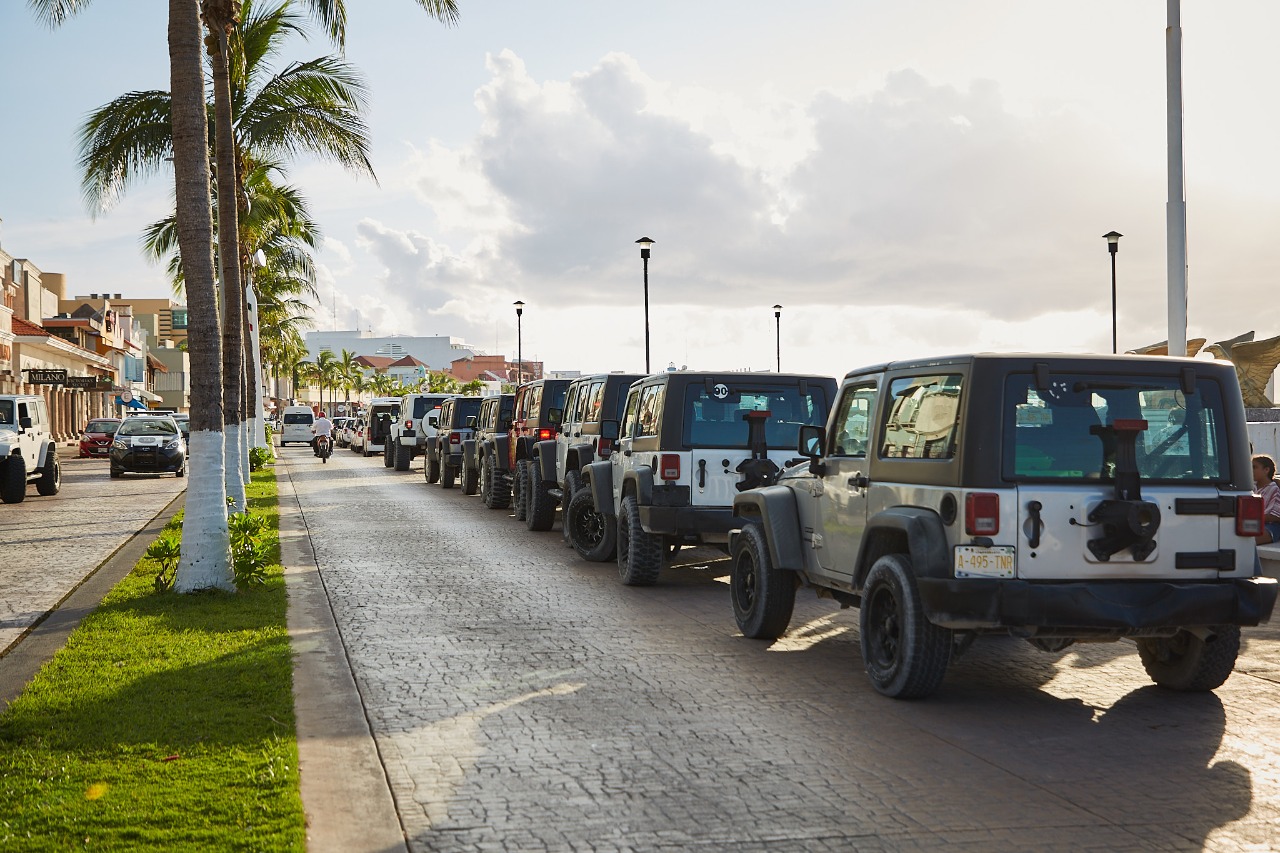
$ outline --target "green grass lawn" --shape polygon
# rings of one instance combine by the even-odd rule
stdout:
[[[152,584],[159,567],[146,558],[86,617],[57,655],[0,718],[0,850],[45,851],[90,850],[305,850],[304,814],[300,797],[292,693],[292,659],[286,628],[286,595],[278,548],[278,513],[274,472],[268,467],[254,473],[249,492],[251,509],[268,517],[275,560],[265,585],[238,593],[156,594]]]

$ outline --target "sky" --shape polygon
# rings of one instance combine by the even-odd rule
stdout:
[[[1103,233],[1122,232],[1116,263],[1118,340],[1122,351],[1166,338],[1166,3],[1159,0],[951,0],[651,1],[642,5],[573,0],[536,4],[514,0],[460,1],[461,22],[451,29],[429,18],[412,0],[350,0],[346,58],[366,76],[375,181],[305,157],[289,167],[325,237],[318,261],[317,329],[369,328],[374,334],[451,335],[487,352],[516,355],[515,299],[525,303],[519,334],[522,353],[554,370],[641,370],[644,366],[644,276],[636,238],[653,238],[648,281],[651,368],[773,369],[780,349],[782,370],[836,375],[879,361],[974,351],[1111,351],[1111,265]],[[168,87],[165,5],[154,0],[102,0],[52,32],[20,1],[0,4],[7,61],[0,92],[7,133],[0,134],[0,246],[45,271],[66,273],[70,292],[164,296],[170,285],[139,251],[139,233],[171,208],[171,173],[136,183],[112,209],[91,216],[80,195],[75,133],[88,113],[127,91]],[[1280,163],[1274,151],[1280,117],[1272,104],[1280,82],[1280,4],[1270,0],[1182,0],[1185,164],[1188,228],[1188,336],[1220,340],[1254,329],[1259,339],[1280,334]],[[318,32],[289,46],[289,59],[336,52]]]

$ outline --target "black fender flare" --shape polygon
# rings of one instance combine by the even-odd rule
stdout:
[[[765,536],[773,566],[782,569],[802,571],[806,568],[803,541],[797,503],[794,490],[784,485],[774,485],[749,490],[734,496],[733,515],[742,519],[744,524],[750,522],[759,523]]]
[[[584,466],[596,461],[593,447],[589,444],[575,444],[568,447],[566,458],[565,473],[572,471],[581,471]]]
[[[42,470],[49,462],[50,454],[56,455],[56,443],[49,441],[43,444],[41,452],[38,459],[37,470]]]
[[[597,513],[611,516],[616,514],[613,502],[612,467],[609,462],[595,462],[585,466],[582,471],[586,488],[590,490]]]
[[[540,471],[541,478],[544,483],[557,483],[556,460],[556,449],[557,442],[553,440],[537,441],[533,446],[532,458]]]
[[[462,443],[463,461],[464,467],[472,469],[478,469],[479,465],[479,456],[477,450],[477,442],[473,439],[464,439]]]
[[[855,587],[860,589],[873,564],[882,556],[889,553],[902,553],[904,549],[910,556],[914,573],[917,577],[940,578],[951,578],[952,571],[945,529],[941,519],[934,510],[916,507],[891,507],[870,518],[860,544],[855,581]]]
[[[636,467],[624,474],[622,489],[622,495],[634,494],[640,506],[651,506],[653,502],[653,488],[654,484],[653,471],[651,467],[645,465]]]

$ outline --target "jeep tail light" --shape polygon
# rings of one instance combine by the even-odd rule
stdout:
[[[547,440],[555,437],[555,430],[550,428],[540,428],[538,431],[538,440]]]
[[[965,509],[965,529],[967,534],[973,536],[992,536],[999,533],[999,517],[1000,507],[999,495],[994,493],[970,493],[966,496]]]
[[[601,458],[606,458],[610,455],[612,448],[612,441],[609,439],[601,438],[597,440],[597,452]]]
[[[460,444],[461,438],[461,433],[457,431],[451,431],[449,435],[449,443],[452,445],[456,445]]]
[[[1243,537],[1255,537],[1263,533],[1264,503],[1261,497],[1255,496],[1238,496],[1236,510],[1236,534]]]
[[[407,430],[413,428],[413,423],[412,419],[406,419],[405,424],[405,429]]]
[[[680,457],[675,454],[663,454],[660,458],[659,470],[661,479],[671,481],[680,479],[681,474]]]

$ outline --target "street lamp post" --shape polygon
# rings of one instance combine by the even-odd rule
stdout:
[[[641,254],[643,265],[645,328],[645,370],[646,376],[650,371],[650,346],[649,323],[648,276],[648,263],[650,255],[650,247],[656,242],[646,237],[642,237],[635,242],[641,246]]]
[[[1116,256],[1118,249],[1118,241],[1123,235],[1114,230],[1102,236],[1107,240],[1111,263],[1112,326],[1112,350],[1114,355],[1118,352],[1117,343],[1117,298],[1116,275]]]
[[[518,337],[517,359],[518,379],[517,386],[523,383],[522,339],[522,313],[524,304],[523,301],[517,301],[513,303],[516,308]]]
[[[782,306],[778,304],[773,305],[774,312],[776,333],[775,337],[776,345],[776,369],[779,374],[781,372],[780,363],[780,318]]]

